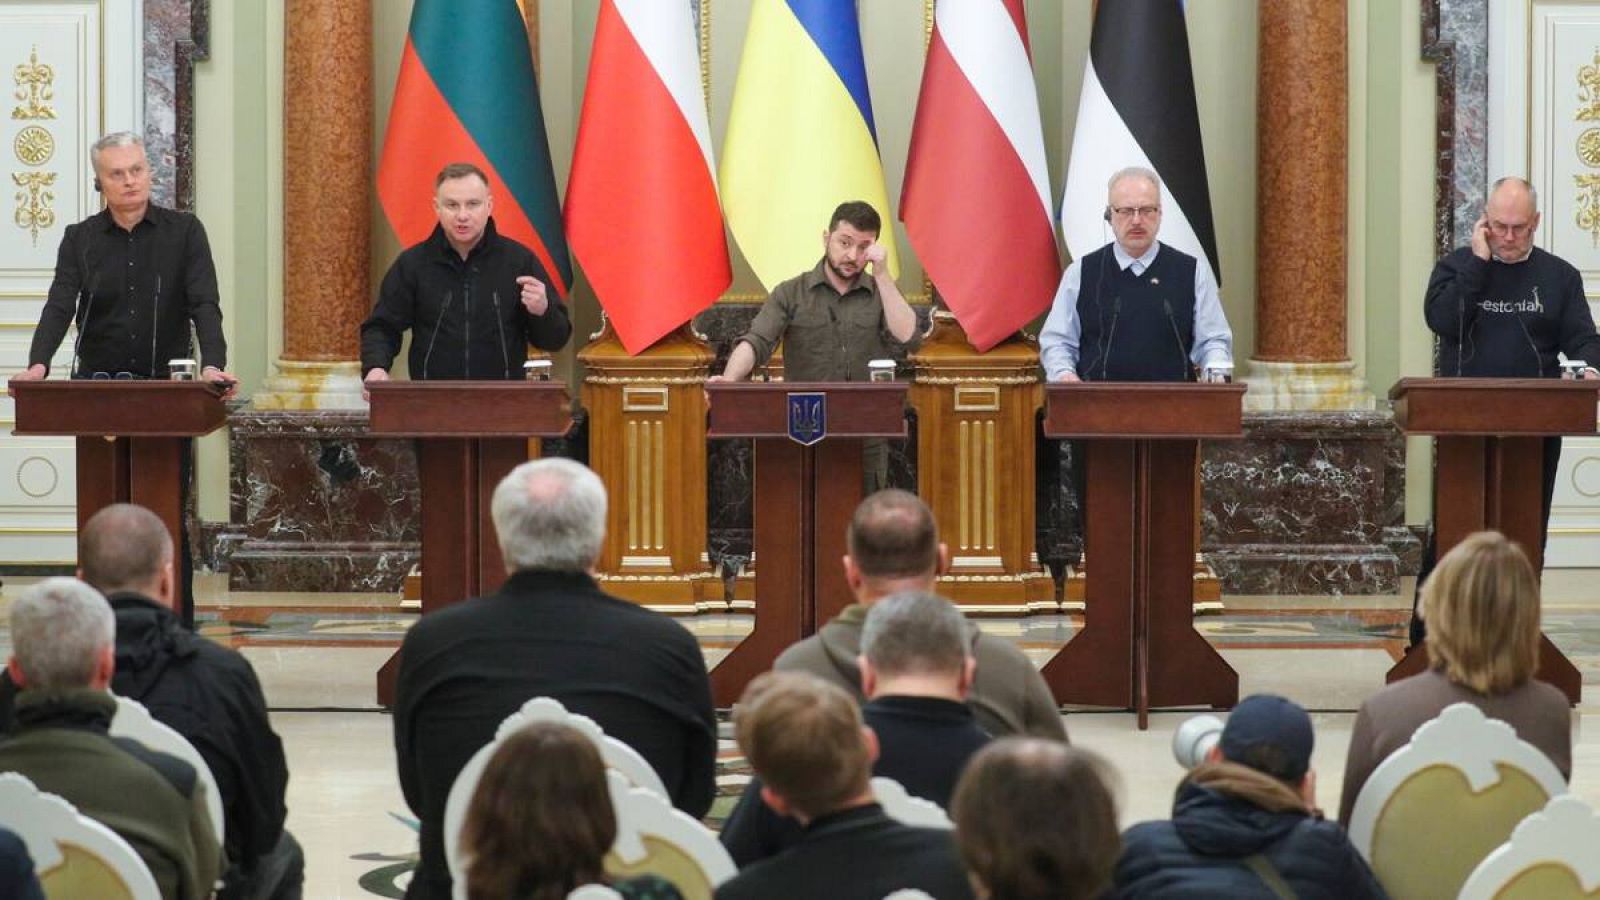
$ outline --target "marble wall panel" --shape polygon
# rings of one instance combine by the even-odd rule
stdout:
[[[1486,186],[1498,173],[1488,173],[1488,0],[1426,0],[1421,5],[1423,24],[1421,58],[1435,62],[1437,104],[1435,245],[1438,256],[1469,242],[1471,227],[1481,213]]]
[[[194,203],[194,63],[209,58],[209,0],[144,0],[144,137],[153,172],[152,196],[156,204],[191,211]]]

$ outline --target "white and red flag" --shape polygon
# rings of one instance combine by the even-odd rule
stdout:
[[[987,351],[1049,308],[1061,274],[1038,99],[1030,59],[1023,0],[938,0],[909,152],[899,215],[931,280],[979,351]]]
[[[732,280],[718,195],[694,21],[690,4],[657,0],[601,0],[565,207],[568,241],[626,350],[636,355],[712,304]]]

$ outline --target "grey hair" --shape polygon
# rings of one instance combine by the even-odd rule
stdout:
[[[906,590],[874,602],[866,616],[861,643],[861,652],[880,673],[890,676],[920,674],[955,674],[961,671],[969,654],[968,622],[950,601],[930,593]]]
[[[604,540],[608,498],[603,484],[594,472],[573,460],[550,458],[527,462],[517,467],[498,484],[492,496],[491,513],[507,570],[541,569],[569,572],[585,572],[596,563]]]
[[[1107,184],[1108,193],[1122,180],[1130,178],[1140,178],[1148,182],[1160,193],[1162,186],[1161,179],[1154,170],[1140,166],[1129,166],[1121,169],[1112,175]]]
[[[93,680],[98,652],[115,644],[115,619],[109,604],[98,591],[78,579],[67,577],[52,577],[27,588],[10,606],[10,623],[13,651],[28,689],[59,689],[88,687]]]
[[[142,137],[135,132],[127,131],[120,131],[106,134],[94,142],[90,148],[91,166],[98,169],[99,158],[103,150],[115,147],[137,146],[143,148],[145,143]]]
[[[1490,192],[1491,196],[1503,186],[1509,183],[1516,183],[1525,189],[1532,203],[1534,213],[1539,212],[1538,194],[1531,182],[1519,176],[1504,176],[1493,182]]]

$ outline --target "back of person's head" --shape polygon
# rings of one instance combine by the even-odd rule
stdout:
[[[23,688],[42,690],[58,690],[93,686],[104,656],[108,656],[115,640],[115,618],[110,606],[101,594],[83,582],[71,577],[52,577],[29,587],[12,602],[9,615],[13,656],[13,677],[20,675]]]
[[[1293,787],[1301,786],[1309,770],[1314,744],[1314,735],[1310,717],[1301,706],[1283,697],[1269,694],[1256,694],[1245,698],[1236,705],[1225,725],[1217,747],[1223,759],[1257,770]]]
[[[1540,637],[1540,602],[1538,577],[1522,549],[1499,532],[1487,531],[1470,535],[1444,555],[1422,588],[1422,614],[1427,627],[1426,645],[1432,668],[1442,671],[1449,680],[1482,694],[1498,694],[1514,689],[1532,678],[1537,667]]]
[[[563,572],[584,572],[590,570],[598,559],[604,539],[607,511],[607,496],[600,478],[584,465],[563,458],[547,458],[524,463],[513,470],[496,486],[490,507],[507,571],[539,569]]]
[[[872,494],[863,500],[853,514],[847,533],[847,549],[853,563],[864,577],[872,579],[927,578],[930,584],[937,573],[939,562],[938,532],[931,510],[915,495],[899,489],[887,489]]]
[[[995,741],[973,756],[958,784],[951,805],[961,857],[985,896],[998,900],[1048,900],[1098,897],[1108,887],[1121,849],[1113,791],[1114,778],[1107,763],[1089,752],[1038,738],[1011,737]]]
[[[958,677],[964,672],[969,655],[966,619],[950,601],[929,593],[910,591],[891,595],[872,605],[865,619],[861,642],[861,652],[879,678],[921,675],[947,675]]]
[[[784,799],[800,816],[810,819],[841,809],[868,789],[872,757],[863,732],[863,718],[853,699],[841,689],[805,672],[765,673],[749,683],[734,713],[737,744],[767,788]]]
[[[173,559],[173,541],[165,525],[155,513],[141,506],[123,503],[106,506],[86,522],[79,535],[79,564],[83,580],[104,594],[128,591],[150,594],[160,579],[164,569]]]
[[[601,756],[594,744],[569,725],[540,721],[518,730],[501,743],[487,764],[468,807],[461,836],[469,898],[561,899],[578,886],[603,880],[603,859],[616,838],[617,827]]]

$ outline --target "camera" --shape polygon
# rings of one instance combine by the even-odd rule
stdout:
[[[1178,764],[1187,770],[1192,770],[1205,760],[1211,750],[1220,740],[1224,726],[1223,721],[1214,715],[1199,715],[1185,721],[1174,733],[1172,744],[1173,755]]]

